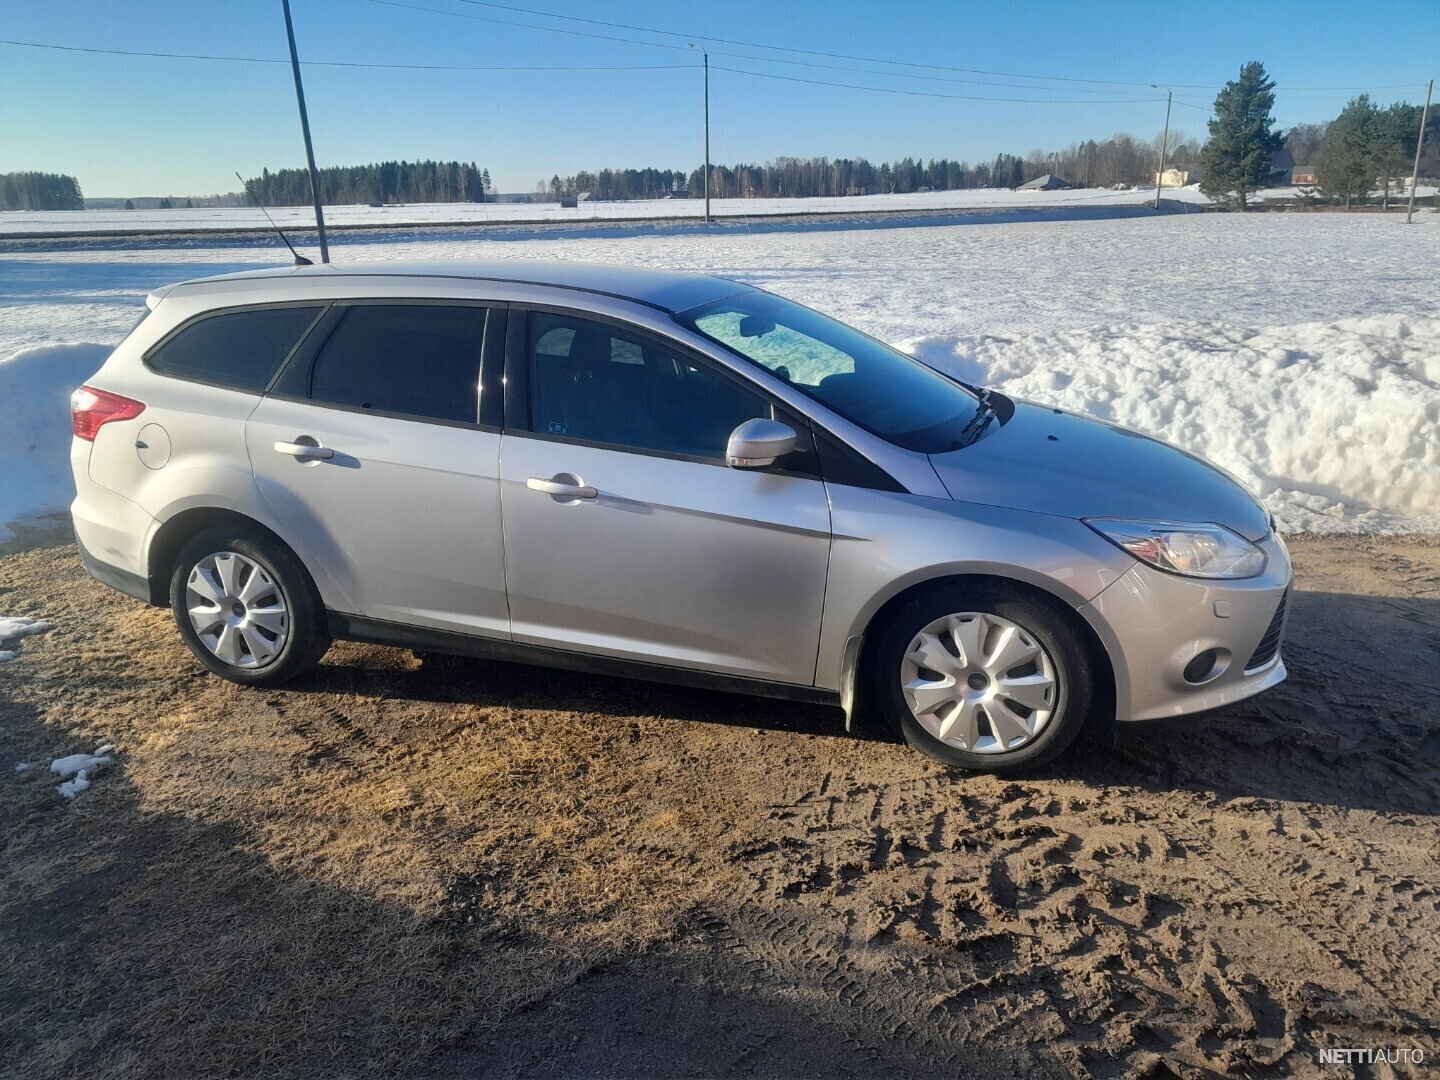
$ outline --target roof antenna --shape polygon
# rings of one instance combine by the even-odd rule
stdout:
[[[237,171],[235,174],[254,204],[260,209],[292,255],[296,266],[307,266],[314,265],[313,261],[298,254],[283,233],[270,216],[258,198],[252,192],[249,184]]]

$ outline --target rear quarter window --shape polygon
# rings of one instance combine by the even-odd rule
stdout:
[[[145,362],[154,372],[246,391],[264,391],[280,367],[324,309],[324,305],[306,305],[224,312],[202,318],[181,328],[146,355]]]

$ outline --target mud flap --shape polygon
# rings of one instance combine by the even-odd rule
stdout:
[[[841,706],[844,711],[846,732],[851,735],[864,734],[865,725],[856,716],[858,691],[857,682],[859,675],[859,662],[864,639],[862,635],[847,639],[842,661],[840,697],[841,695]]]

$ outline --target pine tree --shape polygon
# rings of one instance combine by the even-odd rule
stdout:
[[[135,209],[133,201],[129,199],[127,199],[124,204],[123,209],[130,211]]]
[[[1215,117],[1208,123],[1210,138],[1202,152],[1204,175],[1199,187],[1207,196],[1220,201],[1237,203],[1241,213],[1246,209],[1248,196],[1263,186],[1272,169],[1273,156],[1282,144],[1281,137],[1273,131],[1274,80],[1269,79],[1261,62],[1252,61],[1242,66],[1238,79],[1227,83],[1217,96],[1214,105]]]
[[[1397,102],[1378,112],[1372,142],[1372,154],[1383,191],[1383,206],[1388,209],[1393,180],[1402,176],[1408,172],[1415,153],[1421,114],[1420,106]],[[1404,186],[1401,180],[1400,189]]]
[[[1374,152],[1377,138],[1378,112],[1367,95],[1363,94],[1351,100],[1330,125],[1316,160],[1317,178],[1321,192],[1329,199],[1343,199],[1348,210],[1357,198],[1364,202],[1374,188],[1378,170]]]

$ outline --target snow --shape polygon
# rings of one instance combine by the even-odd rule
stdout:
[[[1314,532],[1440,529],[1440,319],[1378,314],[1371,317],[1253,329],[1213,324],[1126,325],[1007,338],[934,334],[904,344],[931,365],[1006,392],[1161,435],[1229,470],[1261,496],[1289,530]]]
[[[1099,189],[1067,189],[1050,192],[987,189],[906,194],[818,198],[712,199],[711,216],[745,218],[783,215],[852,212],[933,211],[960,209],[1017,209],[1081,204],[1099,206],[1140,206],[1153,198],[1153,189],[1114,191]],[[571,209],[552,203],[446,203],[372,207],[364,204],[325,206],[326,226],[369,225],[550,222],[580,223],[593,221],[692,218],[704,215],[704,199],[660,199],[625,201],[586,201]],[[263,213],[250,206],[164,210],[0,211],[0,234],[162,229],[219,231],[269,227]],[[281,227],[311,228],[314,224],[312,207],[267,207],[270,217]]]
[[[987,189],[819,198],[712,199],[711,214],[715,218],[749,220],[792,215],[1048,210],[1059,208],[1141,208],[1153,202],[1155,189],[1149,185],[1125,190],[1073,188],[1050,191]],[[325,206],[324,213],[328,227],[365,226],[547,223],[570,224],[698,218],[705,212],[703,198],[620,201],[588,200],[568,209],[553,203],[442,203],[373,207],[363,204]],[[240,229],[270,229],[262,211],[249,207],[214,207],[162,210],[0,211],[0,236],[95,232],[172,230],[225,232]],[[281,228],[307,230],[314,226],[312,207],[267,207],[270,216]],[[1162,190],[1162,199],[1201,206],[1211,202],[1194,184]],[[1250,200],[1252,204],[1296,201],[1295,187],[1285,186],[1258,191]],[[1420,184],[1416,199],[1430,199],[1437,188]]]
[[[0,647],[11,645],[26,637],[48,632],[51,628],[51,622],[20,616],[0,616]],[[13,660],[19,655],[16,650],[0,648],[0,664]]]
[[[107,744],[97,748],[94,754],[79,753],[51,761],[50,771],[63,779],[70,778],[56,787],[57,792],[67,799],[71,799],[91,786],[91,777],[96,771],[112,762],[113,745]]]
[[[712,199],[711,214],[715,218],[754,219],[777,216],[849,213],[1045,210],[1059,208],[1139,208],[1152,203],[1155,188],[1142,186],[1126,190],[1073,188],[1049,191],[986,189],[820,198]],[[555,223],[691,218],[703,216],[704,200],[687,198],[623,201],[588,200],[570,209],[554,203],[442,203],[373,207],[363,204],[325,206],[324,213],[328,227],[354,226]],[[216,231],[271,228],[260,210],[248,206],[160,210],[0,211],[0,235],[157,230]],[[312,207],[267,207],[270,217],[283,228],[312,229],[314,224]],[[1162,189],[1162,199],[1201,206],[1211,202],[1195,185]],[[1295,201],[1297,189],[1287,186],[1257,191],[1251,203]],[[1435,195],[1436,188],[1422,184],[1417,189],[1417,199]]]
[[[336,261],[517,257],[613,262],[715,273],[762,286],[828,312],[941,367],[1011,394],[1112,419],[1201,453],[1256,488],[1288,531],[1440,531],[1440,216],[1425,208],[1408,228],[1399,214],[1135,214],[1120,207],[1099,216],[1073,201],[1045,212],[980,214],[939,224],[921,218],[585,224],[546,230],[513,225],[486,230],[427,228],[345,236],[331,244]],[[124,336],[148,290],[173,281],[286,261],[273,240],[189,237],[150,241],[0,245],[0,358],[0,400],[45,398],[45,409],[0,409],[0,521],[59,507],[70,497],[63,450],[69,434],[63,397],[103,360],[104,346]]]
[[[5,525],[65,509],[73,495],[68,455],[71,437],[68,403],[70,393],[100,366],[112,346],[92,344],[56,344],[36,346],[8,355],[0,348],[0,353],[0,425],[0,521],[0,543],[14,536]],[[52,317],[61,325],[70,311],[52,304]]]

